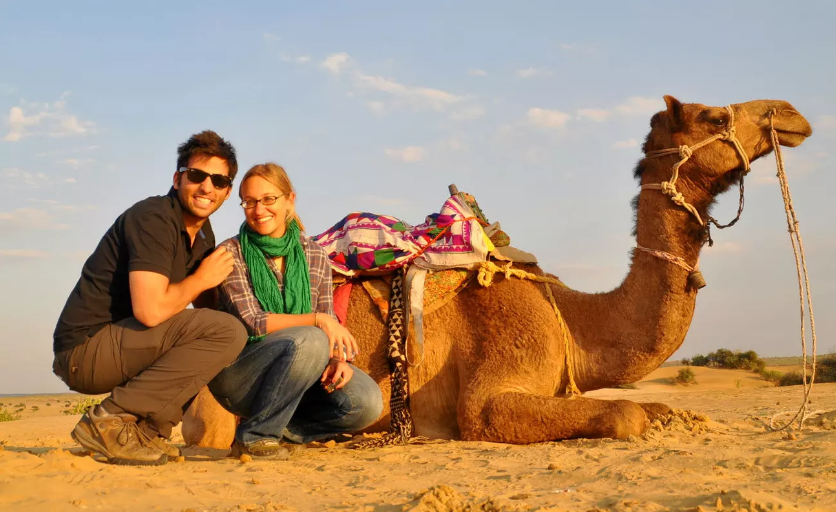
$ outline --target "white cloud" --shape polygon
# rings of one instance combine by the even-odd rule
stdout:
[[[43,251],[34,250],[6,249],[0,249],[0,259],[13,259],[17,260],[34,259],[46,258],[50,255]]]
[[[45,230],[62,230],[67,229],[70,225],[55,222],[55,216],[44,210],[32,208],[18,208],[11,212],[0,212],[0,233],[6,232],[6,228],[15,228]]]
[[[466,107],[453,112],[450,114],[449,118],[453,120],[470,120],[479,118],[485,115],[486,111],[485,111],[484,107],[477,105]]]
[[[53,179],[41,172],[34,173],[22,170],[18,168],[7,168],[2,170],[2,174],[13,187],[35,188],[60,183],[75,183],[75,179],[71,178],[57,179]]]
[[[538,76],[542,76],[550,74],[550,72],[544,69],[540,68],[528,67],[530,68],[521,69],[516,71],[516,77],[524,79],[533,78]]]
[[[576,111],[577,119],[588,119],[595,122],[603,122],[610,118],[612,114],[609,110],[603,109],[580,109]]]
[[[384,150],[385,154],[390,157],[401,161],[405,163],[409,163],[421,161],[426,156],[426,148],[419,146],[410,146],[402,148],[388,148]]]
[[[446,91],[430,87],[407,85],[392,78],[369,74],[362,71],[346,52],[329,55],[319,66],[335,76],[347,76],[354,90],[346,91],[346,97],[372,96],[366,102],[366,106],[375,113],[400,109],[447,111],[454,106],[465,105],[459,110],[450,116],[454,119],[472,119],[484,115],[484,108],[469,103],[466,98]]]
[[[644,115],[653,114],[662,110],[664,110],[664,103],[661,98],[658,99],[634,96],[627,99],[627,101],[615,108],[619,113],[627,115]]]
[[[385,103],[381,101],[369,101],[365,103],[369,109],[373,112],[377,114],[381,114],[385,112],[386,108]]]
[[[23,137],[27,127],[38,125],[42,120],[43,114],[34,114],[31,116],[26,117],[21,107],[12,107],[10,111],[8,120],[9,130],[4,140],[12,142],[18,141]]]
[[[21,106],[12,107],[9,112],[7,124],[10,129],[3,139],[8,142],[15,142],[32,135],[47,135],[51,137],[63,137],[77,135],[82,135],[92,132],[95,126],[93,122],[79,120],[76,116],[66,112],[66,99],[69,94],[65,92],[54,104],[44,103],[45,104],[22,102]]]
[[[664,104],[661,100],[651,98],[634,96],[629,98],[625,101],[613,109],[588,108],[576,110],[576,115],[577,119],[586,119],[595,122],[603,122],[608,120],[614,115],[622,115],[626,116],[639,115],[646,115],[653,114],[664,109]]]
[[[571,117],[569,114],[560,111],[543,109],[534,107],[528,110],[528,119],[530,123],[540,128],[560,128],[564,127]]]
[[[271,33],[266,32],[262,34],[262,38],[264,43],[271,43],[276,42],[280,40],[280,37],[276,35]]]
[[[630,139],[615,142],[611,147],[613,149],[624,149],[636,147],[639,145],[637,139],[632,138]]]
[[[68,158],[61,161],[63,163],[75,170],[85,167],[96,161],[92,159],[84,159]]]
[[[489,74],[485,71],[480,69],[469,69],[467,73],[472,76],[486,76]]]
[[[462,98],[448,92],[433,88],[409,86],[400,83],[388,78],[370,75],[358,72],[355,76],[355,84],[361,89],[382,92],[393,96],[403,103],[414,108],[430,108],[434,110],[443,110],[453,104],[460,102]]]
[[[328,56],[320,65],[323,68],[327,70],[334,75],[339,75],[345,67],[349,65],[350,57],[346,52],[339,52]]]

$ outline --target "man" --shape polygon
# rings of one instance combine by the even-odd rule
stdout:
[[[165,441],[198,391],[237,357],[248,339],[244,326],[231,315],[209,309],[185,309],[191,302],[197,307],[214,305],[215,288],[233,271],[233,257],[222,248],[214,250],[215,240],[208,217],[228,199],[238,167],[234,147],[210,130],[195,135],[179,147],[172,188],[166,196],[153,196],[137,203],[120,215],[83,266],[81,277],[68,298],[54,333],[54,372],[74,391],[89,394],[111,393],[99,406],[91,407],[75,427],[71,435],[82,447],[105,456],[110,463],[129,465],[159,465],[180,452]]]

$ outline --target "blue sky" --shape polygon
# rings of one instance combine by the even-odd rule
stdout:
[[[836,348],[832,315],[836,301],[833,150],[836,134],[835,3],[758,1],[685,3],[669,2],[422,2],[409,7],[393,2],[146,2],[116,5],[0,0],[0,349],[0,393],[55,392],[67,389],[51,373],[51,335],[58,315],[87,255],[116,217],[136,200],[167,192],[176,159],[176,146],[198,130],[213,129],[236,144],[242,169],[267,160],[285,165],[298,191],[298,210],[311,234],[323,231],[352,210],[392,214],[416,225],[442,205],[450,182],[476,195],[489,220],[499,220],[515,246],[537,254],[544,268],[579,290],[600,291],[616,288],[627,272],[632,213],[628,202],[638,190],[631,174],[652,113],[663,108],[662,95],[671,93],[683,101],[719,105],[766,98],[788,100],[814,124],[815,135],[801,147],[785,151],[790,183],[801,224],[817,313],[820,351]],[[795,271],[772,156],[757,162],[747,185],[747,210],[735,229],[715,233],[716,246],[703,252],[701,267],[710,286],[701,291],[691,331],[676,357],[728,347],[773,355],[800,354]],[[212,218],[219,241],[233,235],[244,215],[232,200]],[[732,217],[737,196],[727,193],[714,212],[719,219]]]

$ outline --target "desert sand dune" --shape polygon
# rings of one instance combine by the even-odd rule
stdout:
[[[60,414],[66,403],[85,398],[77,395],[0,398],[6,407],[26,403],[21,420],[0,423],[0,510],[189,510],[202,511],[250,510],[437,511],[492,510],[591,511],[836,510],[836,384],[816,385],[810,409],[831,411],[811,421],[802,434],[767,432],[764,425],[776,412],[797,408],[801,399],[801,386],[775,388],[751,372],[694,368],[697,385],[685,386],[668,384],[679,368],[667,366],[651,374],[634,389],[612,389],[593,391],[586,396],[662,402],[708,416],[675,418],[655,424],[644,436],[623,441],[577,440],[522,446],[467,442],[451,442],[357,451],[338,444],[312,445],[286,462],[242,462],[224,457],[224,452],[185,449],[186,461],[153,468],[118,467],[103,464],[82,453],[68,435],[79,416]]]

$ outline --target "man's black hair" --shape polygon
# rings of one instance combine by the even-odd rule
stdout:
[[[232,144],[223,139],[215,131],[207,130],[194,135],[178,147],[177,169],[188,166],[188,163],[191,158],[196,156],[208,158],[217,157],[225,160],[229,169],[229,177],[234,179],[237,173],[238,167],[235,150]]]

